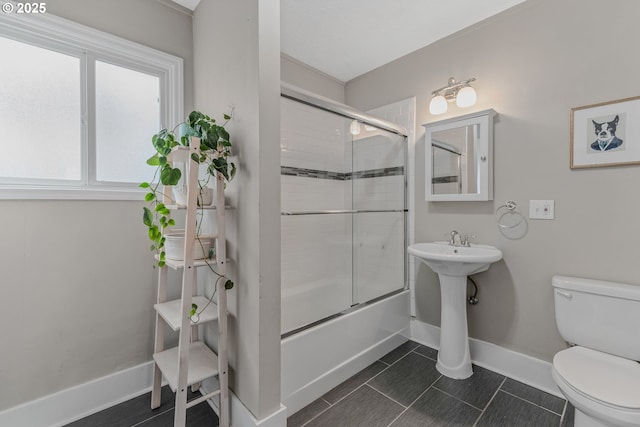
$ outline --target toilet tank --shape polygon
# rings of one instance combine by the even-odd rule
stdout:
[[[565,276],[554,276],[552,280],[554,295],[556,322],[560,334],[567,342],[640,362],[640,286]]]

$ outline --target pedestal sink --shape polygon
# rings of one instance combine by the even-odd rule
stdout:
[[[467,276],[473,274],[488,270],[491,264],[502,259],[502,252],[497,248],[485,245],[455,246],[445,242],[432,242],[415,244],[408,247],[409,254],[415,256],[426,264],[439,275],[441,291],[441,325],[440,346],[436,367],[439,372],[448,377],[456,379],[468,378],[473,374],[469,351],[466,300]]]

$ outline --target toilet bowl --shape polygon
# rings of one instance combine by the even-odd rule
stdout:
[[[640,362],[640,332],[640,286],[622,284],[561,276],[555,276],[553,280],[556,321],[560,333],[565,340],[575,345],[556,354],[553,360],[552,376],[562,393],[575,408],[575,427],[585,427],[640,426]]]
[[[640,426],[640,364],[633,361],[582,347],[576,346],[560,352],[554,357],[553,363],[552,376],[562,392],[576,409],[575,427],[588,426]],[[581,423],[580,418],[586,419]]]

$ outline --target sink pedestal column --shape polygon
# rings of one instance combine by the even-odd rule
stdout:
[[[473,374],[470,356],[469,347],[466,302],[467,276],[451,276],[439,274],[441,293],[441,321],[440,348],[438,354],[436,368],[444,376],[455,379],[464,379],[469,377]]]

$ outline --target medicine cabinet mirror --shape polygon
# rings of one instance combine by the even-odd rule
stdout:
[[[425,200],[430,201],[484,201],[493,200],[493,120],[497,113],[491,109],[423,125],[426,129],[425,140]]]

